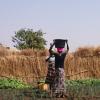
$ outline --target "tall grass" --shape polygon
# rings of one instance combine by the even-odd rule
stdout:
[[[78,48],[73,54],[69,54],[68,57],[65,62],[66,70],[65,70],[67,75],[71,75],[72,76],[68,78],[73,79],[77,79],[92,78],[100,78],[100,47],[95,48],[91,47],[85,47],[83,48]]]
[[[20,79],[26,82],[30,83],[34,81],[35,80],[40,79],[37,77],[41,77],[46,76],[47,70],[47,62],[46,64],[45,59],[48,54],[48,50],[41,50],[43,51],[29,49],[20,51],[20,52],[13,52],[4,48],[2,49],[0,49],[0,76],[3,77],[3,76],[10,77],[15,77]],[[65,78],[70,79],[76,79],[93,78],[100,78],[100,47],[94,48],[90,48],[84,47],[86,48],[80,48],[73,53],[68,54],[65,61],[65,73],[67,77]]]

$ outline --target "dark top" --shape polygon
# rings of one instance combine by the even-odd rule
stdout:
[[[60,53],[54,52],[51,50],[50,51],[53,55],[54,53],[55,59],[55,68],[64,68],[64,62],[67,52],[63,52],[59,54]]]
[[[64,60],[66,56],[66,53],[62,53],[60,54],[56,53],[54,54],[55,56],[55,68],[64,68]]]

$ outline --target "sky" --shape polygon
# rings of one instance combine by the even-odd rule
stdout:
[[[13,47],[12,38],[10,37],[14,36],[14,33],[22,28],[29,28],[34,30],[35,31],[39,30],[40,29],[44,32],[46,33],[44,37],[48,42],[47,43],[47,47],[49,47],[49,44],[52,43],[53,39],[59,38],[64,39],[68,39],[68,42],[70,47],[70,51],[75,51],[77,48],[87,46],[100,46],[100,0],[0,0],[0,43],[1,43],[8,46]]]

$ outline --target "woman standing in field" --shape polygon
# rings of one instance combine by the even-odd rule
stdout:
[[[65,94],[64,79],[64,61],[67,54],[69,50],[69,47],[67,41],[66,39],[65,41],[67,45],[67,50],[63,50],[65,49],[63,47],[59,47],[58,45],[57,50],[57,52],[53,51],[52,49],[53,47],[56,43],[55,39],[54,42],[51,46],[49,50],[50,54],[54,55],[55,57],[55,76],[53,84],[53,93],[56,94],[56,97],[63,97]]]
[[[45,81],[46,84],[49,84],[50,90],[52,90],[52,88],[55,76],[55,59],[54,54],[53,56],[50,52],[50,56],[46,59],[46,62],[48,62],[48,70],[47,75]],[[52,44],[49,45],[52,46]]]

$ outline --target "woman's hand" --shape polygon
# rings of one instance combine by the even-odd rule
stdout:
[[[55,40],[53,40],[53,46],[55,44]]]
[[[66,43],[68,43],[68,40],[65,40]]]
[[[69,49],[68,40],[65,40],[65,41],[67,45],[67,51],[69,51]]]

